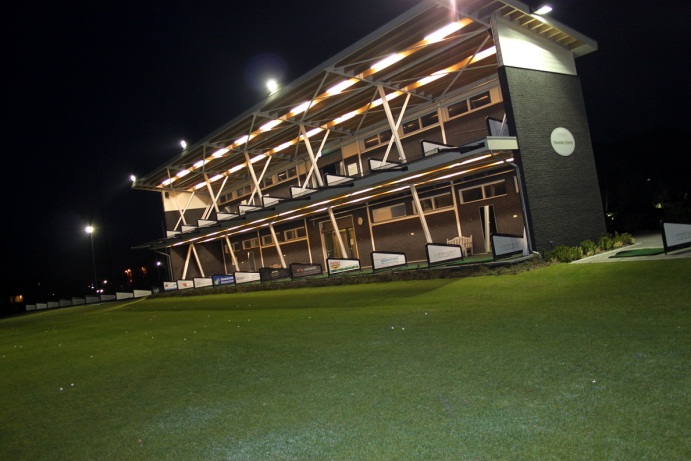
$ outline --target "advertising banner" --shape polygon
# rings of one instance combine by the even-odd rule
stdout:
[[[195,278],[193,279],[194,287],[196,288],[209,287],[213,285],[212,278]]]
[[[114,295],[107,295],[105,294],[100,296],[100,301],[103,302],[113,301],[116,300],[116,296]]]
[[[230,274],[216,274],[212,276],[212,283],[214,287],[218,286],[231,285],[235,285],[235,279],[234,275]]]
[[[100,297],[96,296],[91,296],[87,295],[85,298],[87,304],[100,303],[101,299]]]
[[[177,289],[180,290],[186,289],[190,289],[194,288],[194,282],[191,280],[178,280],[177,283]]]
[[[665,252],[672,251],[691,246],[691,223],[667,222],[662,222],[662,235]]]
[[[361,266],[359,259],[352,259],[332,258],[328,258],[327,261],[327,270],[329,275],[333,275],[341,273],[360,270]]]
[[[260,278],[262,282],[267,282],[277,280],[290,278],[290,271],[285,268],[260,268]]]
[[[512,255],[523,254],[526,247],[526,242],[524,236],[505,234],[492,234],[491,238],[493,255],[495,260],[512,256]]]
[[[59,306],[61,307],[65,307],[72,306],[72,304],[71,300],[61,299],[59,301]]]
[[[134,294],[129,292],[116,292],[116,299],[118,300],[129,299],[134,298]]]
[[[373,270],[377,270],[384,269],[406,266],[407,262],[405,253],[387,252],[372,252],[371,257]]]
[[[153,293],[152,292],[151,290],[144,290],[138,289],[140,290],[135,289],[133,292],[133,296],[136,298],[144,297],[149,296]]]
[[[260,272],[234,272],[235,280],[237,285],[247,283],[256,282],[260,281]]]
[[[163,282],[163,285],[164,291],[170,291],[177,290],[178,288],[178,286],[176,282],[171,282],[165,281],[167,282]]]
[[[28,303],[25,307],[27,312],[28,311],[37,310],[37,308],[35,304],[33,305],[29,305]]]
[[[37,306],[37,310],[46,309],[48,307],[46,303],[37,303],[36,306]]]
[[[47,307],[50,308],[55,308],[59,307],[59,303],[56,301],[48,301],[47,303]]]
[[[323,271],[321,264],[309,264],[291,263],[290,266],[290,272],[293,279],[305,277],[312,276],[322,275]]]
[[[457,260],[463,260],[463,254],[461,246],[457,245],[441,244],[426,244],[426,252],[429,266]]]
[[[74,306],[87,304],[86,303],[86,299],[85,298],[81,298],[73,297],[72,299],[72,303]]]

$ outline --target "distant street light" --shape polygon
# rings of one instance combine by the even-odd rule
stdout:
[[[180,143],[181,146],[184,151],[187,147],[187,144],[185,140],[181,140]]]
[[[90,225],[85,228],[85,233],[89,234],[91,245],[92,256],[93,272],[93,287],[96,293],[97,289],[97,279],[98,281],[96,270],[95,255],[93,239],[94,227]]]

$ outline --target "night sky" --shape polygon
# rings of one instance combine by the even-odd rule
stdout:
[[[126,268],[149,264],[156,258],[152,252],[130,248],[162,236],[162,214],[159,194],[131,189],[129,175],[145,175],[180,153],[180,139],[193,143],[253,106],[265,96],[263,81],[267,69],[284,82],[292,81],[416,4],[415,0],[292,1],[234,2],[17,2],[5,7],[2,16],[2,77],[4,214],[0,252],[0,292],[3,296],[41,291],[67,296],[82,294],[93,275],[90,240],[84,229],[90,222],[97,228],[93,237],[98,278],[118,279]],[[680,184],[691,166],[681,140],[688,137],[688,76],[681,71],[691,7],[686,1],[633,1],[553,0],[553,17],[599,42],[600,51],[577,60],[602,184],[614,191],[619,175]]]

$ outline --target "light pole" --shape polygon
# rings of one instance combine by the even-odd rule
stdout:
[[[94,227],[90,225],[85,228],[85,232],[89,235],[90,239],[92,256],[93,272],[93,287],[95,292],[97,293],[97,277],[96,270],[95,255],[93,239]]]

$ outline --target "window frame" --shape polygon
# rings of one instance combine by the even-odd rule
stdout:
[[[461,204],[466,204],[476,202],[493,198],[507,196],[508,194],[508,190],[506,184],[506,179],[501,179],[501,180],[489,182],[466,188],[458,189],[459,199]],[[482,193],[482,198],[475,199],[466,201],[463,196],[463,192],[476,189],[480,189]],[[487,192],[489,187],[503,182],[504,188],[504,193],[489,195]]]
[[[247,250],[260,247],[259,246],[259,239],[256,237],[251,237],[253,238],[243,240],[242,243],[242,248],[243,250]]]
[[[397,202],[395,203],[371,208],[371,218],[373,224],[378,224],[408,217],[408,212],[407,207],[405,202]],[[402,207],[404,214],[395,216],[390,212],[388,218],[380,219],[376,219],[378,218],[374,215],[379,211],[387,209],[391,211],[395,208],[399,208]]]
[[[433,206],[428,209],[424,209],[424,205],[422,210],[424,214],[433,213],[439,211],[451,209],[454,207],[453,200],[452,191],[448,191],[420,198],[421,205],[423,205],[423,202],[432,201]],[[438,206],[436,198],[448,196],[450,204],[443,206]],[[415,202],[413,202],[413,214],[419,214],[419,210],[417,210],[417,206]]]

